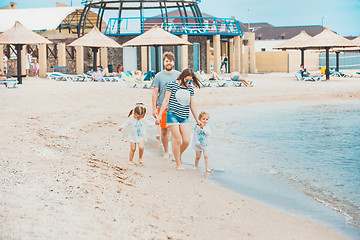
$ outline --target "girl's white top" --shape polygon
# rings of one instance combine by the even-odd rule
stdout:
[[[144,119],[144,118],[139,120],[135,119],[133,115],[127,119],[127,120],[121,127],[124,129],[128,130],[128,137],[130,142],[138,143],[141,141],[146,141],[147,136],[146,129],[146,125],[149,126],[150,124],[148,120]]]
[[[203,151],[209,148],[210,140],[209,142],[209,137],[211,133],[209,126],[207,125],[202,129],[198,126],[195,127],[193,133],[193,144],[192,144],[196,151]],[[201,148],[197,145],[202,144]]]

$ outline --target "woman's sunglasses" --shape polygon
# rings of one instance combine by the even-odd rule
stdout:
[[[193,83],[193,79],[189,80],[185,80],[185,83],[191,83],[189,84]]]

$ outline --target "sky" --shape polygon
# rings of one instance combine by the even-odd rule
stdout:
[[[314,25],[323,25],[343,36],[356,36],[360,35],[360,0],[304,0],[300,1],[286,0],[219,0],[201,0],[199,5],[201,12],[209,14],[218,17],[223,17],[228,18],[232,16],[244,23],[267,22],[275,26],[291,26]],[[81,0],[11,0],[18,3],[18,8],[29,8],[54,7],[56,2],[76,6],[81,6]],[[9,5],[10,1],[4,0],[0,0],[0,6]]]

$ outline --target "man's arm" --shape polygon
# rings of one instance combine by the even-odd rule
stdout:
[[[153,89],[152,96],[152,100],[153,116],[155,118],[157,118],[157,101],[159,89],[158,87],[154,87]]]

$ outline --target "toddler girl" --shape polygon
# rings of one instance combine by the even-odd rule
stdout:
[[[196,152],[195,165],[195,169],[197,169],[202,152],[204,153],[204,158],[205,162],[206,172],[210,172],[212,171],[209,167],[209,137],[211,132],[209,126],[207,126],[207,125],[209,118],[209,114],[205,112],[201,112],[198,117],[199,121],[203,124],[200,126],[196,126],[193,133],[193,147],[195,148]]]
[[[138,163],[139,165],[143,165],[143,160],[142,160],[144,149],[144,142],[146,139],[146,130],[144,125],[146,124],[143,119],[146,113],[146,108],[142,105],[144,104],[137,104],[135,108],[134,109],[130,111],[127,121],[117,130],[121,131],[125,128],[129,128],[129,139],[130,145],[129,160],[128,164],[130,165],[134,165],[133,160],[134,154],[136,150],[136,146],[138,143],[139,153],[139,159]]]

